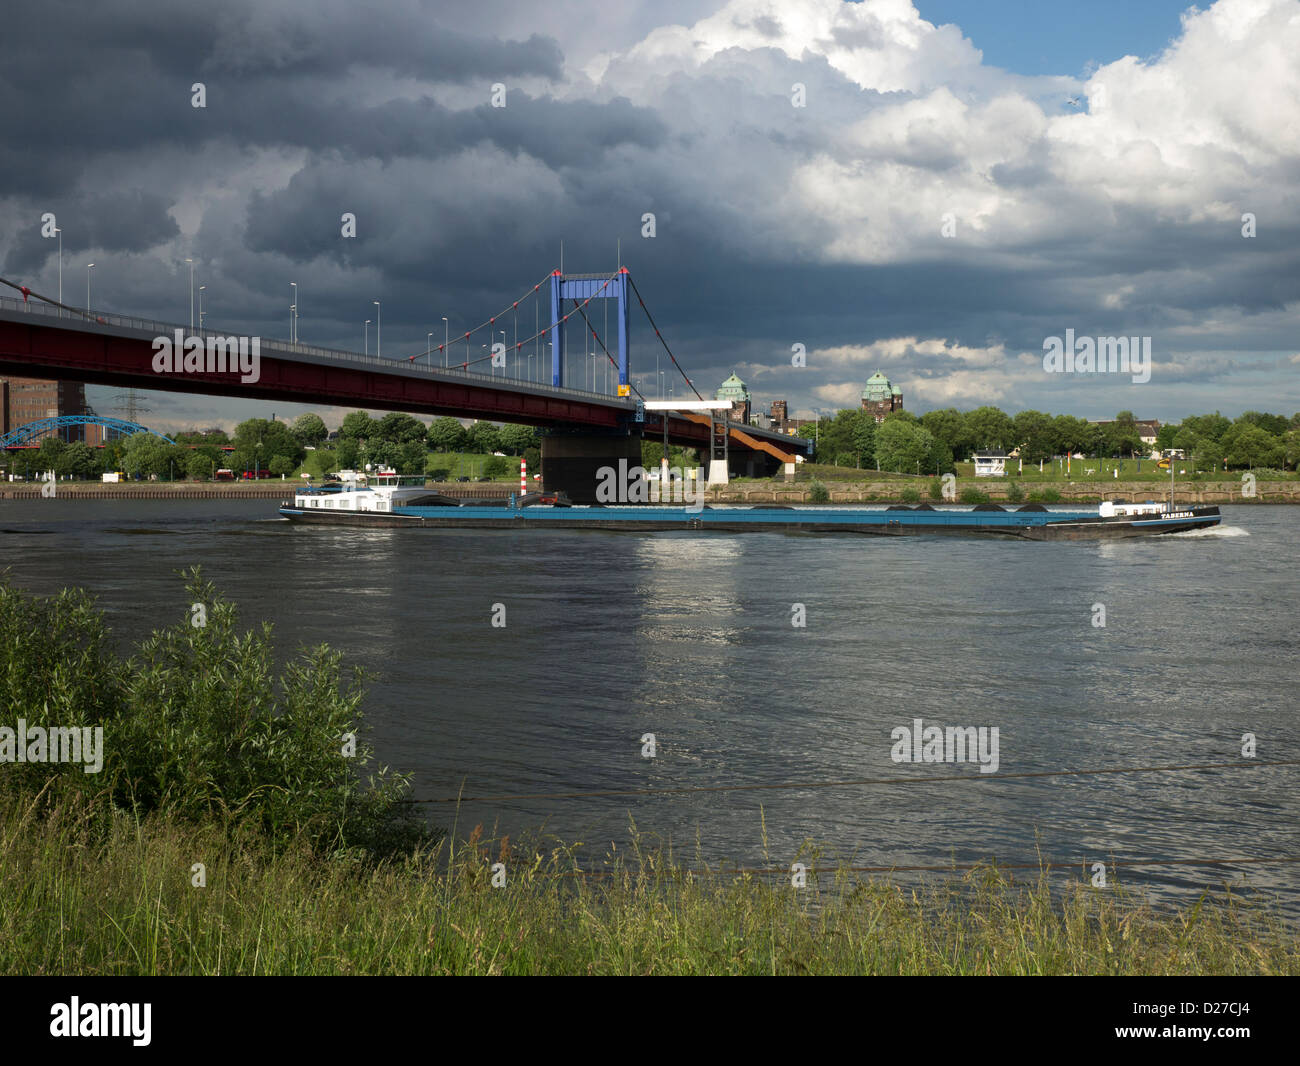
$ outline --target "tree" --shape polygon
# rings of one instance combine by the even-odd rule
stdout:
[[[359,446],[355,440],[340,439],[334,450],[334,454],[338,469],[349,470],[354,470],[358,468],[361,462]]]
[[[1056,453],[1057,437],[1053,419],[1050,415],[1034,410],[1025,410],[1016,414],[1013,419],[1015,442],[1020,450],[1020,456],[1024,461],[1037,463],[1041,460],[1049,459]]]
[[[999,409],[991,406],[984,406],[966,414],[966,424],[970,440],[974,449],[1004,449],[1014,445],[1015,431],[1011,418]]]
[[[528,448],[537,443],[537,432],[534,427],[521,425],[507,424],[501,427],[499,435],[501,449],[512,455],[521,455]]]
[[[861,464],[863,456],[858,444],[858,439],[864,419],[874,422],[871,416],[860,410],[845,409],[837,412],[833,419],[821,419],[816,436],[816,458],[818,462],[837,463],[841,457],[847,455],[850,463]]]
[[[921,426],[898,419],[886,419],[877,429],[875,436],[876,459],[881,470],[908,473],[918,473],[918,467],[928,468],[935,438]]]
[[[489,422],[481,421],[476,421],[470,428],[467,435],[466,450],[477,453],[490,453],[500,450],[500,442],[499,433],[496,426]]]
[[[928,465],[924,464],[921,471],[938,475],[946,473],[955,473],[953,454],[947,443],[934,437],[930,449]]]
[[[924,428],[949,448],[954,456],[965,458],[969,455],[970,448],[965,414],[952,408],[928,412],[920,419]]]
[[[395,466],[399,473],[411,475],[421,475],[425,473],[428,451],[423,441],[408,442],[399,446],[399,456]]]
[[[52,436],[42,439],[37,454],[37,469],[42,472],[53,470],[57,472],[58,468],[69,445],[58,437]]]
[[[162,477],[168,474],[171,461],[171,445],[161,438],[147,432],[138,432],[128,437],[125,443],[123,458],[124,469],[131,474]]]
[[[268,464],[268,470],[272,475],[277,477],[286,476],[293,473],[297,465],[293,460],[284,455],[275,455],[270,460]]]
[[[858,412],[859,417],[852,433],[853,444],[858,463],[863,469],[874,464],[876,424],[874,418],[865,412]]]
[[[1188,429],[1199,437],[1218,442],[1231,426],[1231,422],[1216,411],[1213,415],[1189,416],[1183,420],[1182,427]]]
[[[1251,422],[1237,422],[1225,433],[1220,443],[1223,450],[1223,458],[1231,467],[1279,466],[1285,463],[1285,450],[1280,439]]]
[[[295,420],[291,428],[291,432],[297,441],[304,446],[317,446],[326,440],[328,436],[328,430],[323,420],[315,413],[309,412],[301,415]]]
[[[1300,462],[1300,431],[1290,429],[1282,438],[1283,459],[1285,467],[1296,467]]]
[[[339,438],[360,441],[365,441],[376,435],[377,430],[375,422],[366,411],[354,411],[345,416],[340,427]]]
[[[375,435],[383,440],[398,444],[423,443],[426,437],[427,428],[421,421],[406,413],[394,412],[386,415],[375,423]]]
[[[268,469],[272,458],[278,455],[289,459],[295,468],[307,453],[286,425],[276,420],[250,419],[237,425],[234,441],[233,469]]]
[[[1217,470],[1223,464],[1223,451],[1221,446],[1217,441],[1207,438],[1197,438],[1195,453],[1191,453],[1197,470]]]
[[[1126,454],[1131,457],[1143,447],[1139,433],[1132,421],[1126,423],[1117,420],[1102,427],[1102,448],[1107,456],[1116,457]]]
[[[1246,411],[1237,419],[1238,423],[1245,422],[1256,426],[1275,437],[1281,437],[1289,428],[1288,420],[1283,416],[1253,411]]]
[[[60,456],[54,468],[57,475],[84,478],[90,475],[95,461],[95,457],[91,448],[83,442],[78,441],[68,444]]]
[[[486,462],[484,468],[484,475],[488,477],[497,478],[507,476],[510,472],[510,466],[509,462],[505,457],[499,456],[492,456]]]
[[[398,463],[401,459],[401,446],[393,442],[375,438],[367,441],[361,451],[363,461],[375,467],[391,467],[396,469]]]
[[[1055,445],[1064,455],[1072,455],[1077,452],[1088,453],[1095,437],[1095,427],[1082,418],[1069,415],[1058,415],[1053,420],[1053,428],[1055,439]]]
[[[457,451],[463,450],[466,438],[466,433],[459,421],[454,418],[444,416],[434,420],[427,433],[428,440],[435,450],[442,452]]]
[[[213,462],[205,452],[197,449],[190,452],[184,462],[184,473],[193,480],[201,480],[211,478],[215,470]]]

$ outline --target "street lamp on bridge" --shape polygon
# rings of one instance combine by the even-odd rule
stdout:
[[[89,312],[91,308],[91,278],[90,271],[96,264],[92,262],[87,264],[87,291],[86,308]]]
[[[291,320],[291,333],[290,338],[292,343],[297,343],[298,293],[298,288],[296,283],[291,282],[290,284],[293,291],[293,302],[291,306],[292,315]]]
[[[199,329],[202,333],[203,328],[205,313],[203,306],[203,295],[206,288],[206,285],[201,285],[198,290],[199,298]]]
[[[184,261],[190,265],[190,316],[189,325],[192,333],[195,323],[194,273],[194,262],[192,258],[188,258]]]
[[[58,300],[61,305],[63,301],[63,272],[62,249],[62,232],[61,228],[55,227],[54,231],[58,236]]]
[[[378,358],[382,356],[381,326],[381,308],[380,301],[376,300],[372,303],[377,307],[376,329],[377,343],[377,349],[376,353]]]
[[[371,320],[367,319],[365,322],[365,354],[368,355],[368,328]]]

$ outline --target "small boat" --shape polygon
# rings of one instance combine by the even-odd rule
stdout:
[[[697,531],[830,533],[890,536],[911,535],[958,535],[1030,540],[1074,540],[1127,538],[1203,530],[1221,523],[1218,506],[1174,508],[1157,501],[1129,504],[1106,501],[1094,511],[1050,510],[1036,503],[1010,509],[992,503],[970,508],[896,505],[876,508],[832,506],[745,506],[573,505],[560,493],[530,493],[499,500],[459,499],[428,490],[422,477],[401,477],[388,470],[373,476],[344,472],[340,484],[304,488],[280,506],[280,515],[296,523],[344,526],[491,529],[595,529],[635,532]]]

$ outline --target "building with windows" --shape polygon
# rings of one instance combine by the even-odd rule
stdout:
[[[975,451],[972,456],[974,467],[974,477],[1005,477],[1007,460],[1012,457],[1007,452],[1000,450]]]
[[[861,396],[861,409],[872,414],[877,423],[883,422],[884,418],[891,412],[903,409],[903,396],[901,388],[891,383],[882,372],[878,371],[868,379]]]
[[[793,436],[803,436],[802,430],[806,427],[813,427],[816,423],[816,419],[789,418],[787,401],[783,400],[771,401],[768,428]]]
[[[86,404],[84,383],[76,382],[10,377],[0,379],[0,434],[6,434],[28,423],[47,418],[86,414],[89,410]],[[77,427],[73,439],[81,440],[83,427]]]
[[[750,418],[751,396],[745,383],[733,372],[716,391],[714,399],[730,401],[732,405],[731,419],[745,424],[749,424]]]

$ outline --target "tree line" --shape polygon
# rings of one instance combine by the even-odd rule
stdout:
[[[956,462],[968,461],[976,450],[1017,450],[1023,462],[1036,464],[1059,456],[1080,455],[1089,458],[1130,458],[1149,454],[1132,411],[1123,411],[1107,424],[1092,423],[1079,417],[1026,410],[1011,416],[992,405],[965,412],[949,408],[918,415],[904,411],[892,412],[878,425],[872,414],[861,410],[842,410],[800,430],[800,436],[816,436],[815,460],[820,463],[906,473],[939,474],[954,472]],[[1300,461],[1300,413],[1289,418],[1250,410],[1233,420],[1219,413],[1188,416],[1180,423],[1160,426],[1155,447],[1161,450],[1182,449],[1198,471],[1234,468],[1293,470]]]
[[[16,451],[6,455],[7,472],[28,478],[52,470],[58,477],[99,478],[103,472],[122,471],[128,475],[166,479],[209,479],[224,467],[236,472],[264,470],[276,477],[291,474],[306,463],[318,475],[340,469],[362,469],[367,464],[389,466],[401,473],[422,474],[430,467],[430,453],[465,452],[490,455],[496,452],[528,458],[530,467],[540,465],[539,437],[534,427],[477,422],[466,429],[453,417],[436,418],[431,426],[406,413],[390,413],[376,419],[363,411],[347,414],[334,440],[320,415],[306,412],[291,423],[257,418],[240,422],[232,436],[219,429],[174,433],[174,444],[148,432],[110,440],[101,448],[53,437],[42,439],[39,448]],[[507,472],[508,460],[497,456],[501,470],[486,469],[488,476]]]

